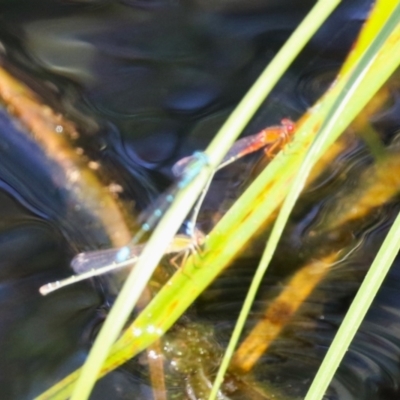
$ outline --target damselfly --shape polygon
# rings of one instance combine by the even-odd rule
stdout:
[[[103,250],[84,252],[79,254],[72,260],[71,265],[76,274],[63,280],[49,283],[40,288],[40,293],[44,295],[71,284],[134,264],[143,249],[144,245],[138,245],[138,241],[150,230],[155,226],[165,211],[173,201],[176,191],[188,185],[199,173],[204,166],[208,164],[207,156],[203,153],[197,152],[192,156],[183,158],[173,166],[173,173],[180,178],[176,186],[160,199],[157,206],[153,210],[148,217],[143,218],[144,222],[138,232],[127,246],[119,248],[114,248]],[[244,156],[265,147],[266,154],[271,157],[274,151],[284,144],[288,142],[295,129],[295,124],[287,119],[282,119],[282,125],[269,127],[254,135],[239,139],[231,148],[218,167],[217,171]],[[166,254],[173,253],[186,252],[199,244],[198,237],[202,235],[195,230],[195,223],[200,207],[211,182],[211,177],[193,211],[191,222],[191,236],[177,235],[167,249]]]

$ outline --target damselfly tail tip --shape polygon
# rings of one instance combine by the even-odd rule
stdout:
[[[59,281],[55,281],[55,282],[48,283],[44,285],[39,288],[39,291],[42,296],[45,296],[54,291],[58,289],[61,285]]]

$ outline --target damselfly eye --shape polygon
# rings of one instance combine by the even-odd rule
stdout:
[[[281,120],[281,124],[286,128],[287,132],[292,133],[295,129],[295,122],[294,122],[288,118],[285,118]]]

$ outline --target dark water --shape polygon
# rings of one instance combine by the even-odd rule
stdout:
[[[165,1],[161,0],[89,1],[15,1],[1,1],[0,39],[3,47],[2,62],[41,95],[51,105],[77,123],[83,135],[79,143],[91,159],[101,162],[106,179],[123,187],[121,197],[140,210],[146,207],[171,180],[170,167],[177,159],[205,146],[229,113],[314,2],[264,1]],[[1,399],[31,399],[81,364],[107,310],[100,282],[84,282],[42,298],[37,291],[39,285],[70,274],[69,263],[76,250],[107,245],[107,238],[68,205],[66,189],[58,178],[57,165],[50,162],[39,147],[3,109],[0,113],[0,260],[0,381]],[[335,269],[306,303],[254,371],[256,379],[295,399],[303,396],[361,280],[398,209],[394,200],[372,222],[353,234],[363,246],[339,268]],[[396,261],[331,386],[325,399],[367,399],[382,400],[399,398],[399,348],[400,316],[398,312],[399,270]],[[285,117],[296,120],[318,97],[332,80],[369,9],[371,1],[354,0],[342,5],[298,59],[246,130],[252,133]],[[346,171],[356,181],[359,173],[370,161],[363,146],[357,144],[303,200],[293,219],[284,259],[276,258],[255,306],[254,317],[268,303],[283,281],[303,260],[302,251],[311,247],[307,231],[320,220],[340,189],[340,176]],[[187,337],[172,336],[168,339],[172,357],[177,357],[173,349],[191,336],[194,348],[201,348],[209,355],[228,338],[255,265],[256,256],[238,264],[214,284],[182,324]],[[93,399],[148,399],[152,396],[146,380],[146,368],[139,359],[102,379],[93,395]],[[222,214],[253,171],[253,157],[221,173],[208,198],[200,222],[207,231],[212,225],[209,215],[219,209]],[[187,398],[197,383],[187,378],[196,368],[208,370],[200,361],[198,366],[184,365],[177,371],[169,367],[170,398]],[[394,91],[391,107],[375,119],[374,124],[386,142],[399,127],[397,96]],[[252,398],[242,392],[237,398]]]

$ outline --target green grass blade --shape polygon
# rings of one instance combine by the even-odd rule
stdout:
[[[215,399],[243,328],[260,284],[274,253],[292,209],[304,186],[312,168],[326,150],[328,146],[334,142],[344,129],[358,114],[360,101],[356,95],[358,87],[362,84],[377,54],[397,25],[400,17],[400,6],[398,6],[375,39],[367,49],[351,73],[348,79],[343,79],[343,88],[335,100],[327,102],[326,107],[332,107],[321,127],[319,134],[310,148],[292,184],[274,225],[265,250],[240,314],[229,344],[217,375],[209,400]],[[386,80],[398,65],[398,59],[394,61],[386,76]],[[346,108],[347,110],[347,119],[342,118]],[[358,106],[354,104],[355,100],[359,102]],[[341,118],[341,125],[337,124]]]
[[[310,388],[304,400],[320,400],[322,398],[354,337],[391,266],[400,249],[400,213],[396,219],[371,266],[342,323]]]

